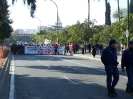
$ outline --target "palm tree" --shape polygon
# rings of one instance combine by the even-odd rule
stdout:
[[[30,5],[30,11],[31,17],[34,17],[34,15],[36,8],[36,0],[23,0],[23,3],[28,5],[29,7]],[[12,0],[12,4],[14,4],[15,1],[18,1],[16,0]]]
[[[90,21],[90,0],[88,0],[88,21]],[[97,0],[99,1],[101,0]]]
[[[119,0],[117,0],[118,7],[118,11],[119,23],[120,21],[120,9],[119,4]]]

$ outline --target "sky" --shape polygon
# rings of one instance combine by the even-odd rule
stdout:
[[[23,5],[23,0],[17,0],[17,1],[13,6],[11,3],[12,0],[8,0],[8,4],[10,5],[9,11],[10,9],[10,17],[14,22],[11,26],[15,29],[37,29],[37,26],[40,26],[40,24],[44,26],[53,25],[55,25],[55,23],[57,19],[57,9],[54,3],[49,0],[37,0],[37,8],[35,12],[35,17],[37,18],[32,18],[30,15],[30,10],[28,6],[27,5]],[[84,20],[88,18],[88,0],[53,0],[57,5],[58,6],[58,10],[59,16],[63,26],[72,25],[76,23],[77,21],[84,22]],[[90,0],[90,19],[96,19],[98,25],[100,24],[104,24],[105,22],[105,0],[100,0],[98,3],[98,0]],[[117,10],[117,0],[109,0],[111,7],[111,13],[112,13]],[[120,0],[120,8],[127,8],[127,0]],[[40,18],[40,22],[39,20]],[[112,17],[112,14],[111,15]],[[113,22],[113,19],[112,20]]]

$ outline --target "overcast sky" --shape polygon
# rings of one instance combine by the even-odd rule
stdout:
[[[83,22],[88,16],[88,0],[54,0],[56,3],[58,7],[59,15],[61,21],[63,26],[75,24],[78,20],[81,22]],[[24,6],[22,0],[17,0],[17,4],[16,2],[15,5],[11,5],[11,0],[7,0],[10,2],[8,2],[11,6],[10,7],[9,9],[11,13],[11,20],[12,18],[14,22],[12,25],[14,29],[36,29],[38,25],[39,27],[40,25],[40,21],[36,18],[31,18],[30,13],[30,12],[27,6]],[[55,23],[57,19],[57,11],[56,7],[53,2],[52,2],[49,0],[46,1],[42,0],[37,0],[37,9],[35,13],[35,16],[39,18],[41,21],[41,25],[47,26],[48,25],[55,25]],[[90,8],[90,19],[95,19],[99,22],[96,24],[104,24],[105,22],[105,0],[100,0],[100,2],[97,1],[99,0],[90,0],[91,7]],[[110,0],[111,10],[112,14],[116,9],[117,11],[117,0]],[[127,0],[120,0],[120,8],[126,8],[127,6]],[[113,19],[112,20],[113,22]]]

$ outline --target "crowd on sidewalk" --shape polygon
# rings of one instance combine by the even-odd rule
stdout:
[[[103,49],[103,45],[101,43],[99,44],[96,42],[92,43],[94,44],[89,43],[87,44],[83,43],[79,45],[75,43],[67,44],[65,44],[65,53],[70,53],[74,54],[79,53],[79,51],[80,49],[82,54],[88,53],[92,53],[92,54],[95,58],[96,53],[97,54],[101,55]],[[88,52],[87,53],[87,51],[88,51]]]

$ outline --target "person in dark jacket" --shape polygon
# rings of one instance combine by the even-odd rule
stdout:
[[[89,51],[90,54],[91,52],[91,44],[90,42],[87,46]]]
[[[117,66],[119,63],[117,61],[117,55],[115,46],[117,42],[113,39],[112,38],[109,42],[109,46],[104,49],[101,56],[101,60],[104,65],[105,65],[105,69],[107,77],[107,84],[108,96],[112,97],[117,96],[117,93],[115,91],[115,87],[117,84],[119,80],[119,74]],[[112,78],[113,76],[113,80],[112,82]]]
[[[102,44],[99,45],[100,55],[102,54],[103,46]]]
[[[125,50],[124,51],[122,55],[121,64],[122,72],[126,71],[125,70],[124,66],[125,67],[126,67],[127,76],[128,78],[128,82],[126,90],[128,93],[130,90],[131,95],[133,95],[133,41],[130,41],[128,47],[129,45],[129,48]]]
[[[92,54],[94,58],[95,58],[97,46],[96,47],[96,43],[95,42],[92,46]]]

